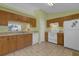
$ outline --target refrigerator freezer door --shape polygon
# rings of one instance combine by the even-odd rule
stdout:
[[[64,47],[73,48],[71,49],[79,50],[79,30],[70,30],[66,32],[65,31],[64,38]]]
[[[67,47],[72,49],[79,50],[79,20],[75,20],[71,21],[68,21],[64,22],[64,47]],[[78,21],[75,27],[73,28],[70,26],[74,23],[73,22],[77,21]]]

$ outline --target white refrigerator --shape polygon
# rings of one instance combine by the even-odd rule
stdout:
[[[67,47],[75,50],[79,50],[79,19],[74,19],[76,20],[66,21],[64,23],[64,47]]]

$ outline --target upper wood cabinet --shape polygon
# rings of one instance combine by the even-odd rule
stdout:
[[[63,27],[64,26],[64,22],[62,21],[59,22],[59,27]]]
[[[8,21],[18,21],[18,19],[17,15],[12,13],[8,13]]]
[[[31,23],[29,24],[33,27],[36,27],[36,19],[24,16],[22,16],[18,15],[18,21],[19,21],[27,23]]]
[[[0,9],[0,25],[8,25],[8,17],[7,12],[1,11]]]
[[[59,22],[59,26],[63,26],[63,22],[65,21],[74,20],[72,19],[76,20],[74,19],[79,19],[79,14],[72,14],[72,15],[61,17],[48,20],[47,21],[47,27],[51,26],[50,25],[50,23]]]
[[[30,23],[32,27],[36,27],[36,19],[30,18],[28,19],[28,23]]]
[[[24,22],[24,20],[23,16],[19,15],[17,15],[17,21]]]
[[[8,25],[8,21],[17,21],[21,22],[30,23],[32,27],[36,27],[36,19],[29,17],[16,14],[8,12],[2,11],[0,9],[0,25]]]
[[[36,27],[36,19],[24,16],[14,14],[10,13],[9,14],[9,22],[10,20],[13,21],[17,21],[27,23],[31,23],[29,24],[33,27]]]

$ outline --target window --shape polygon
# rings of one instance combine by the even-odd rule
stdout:
[[[8,24],[8,31],[14,32],[19,31],[21,31],[21,25],[17,24]]]

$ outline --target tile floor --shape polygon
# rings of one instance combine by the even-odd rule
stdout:
[[[36,44],[32,46],[30,46],[25,48],[14,52],[7,55],[5,56],[72,56],[74,54],[72,53],[76,51],[66,48],[65,48],[62,46],[50,43],[46,42],[44,42],[40,44]]]

